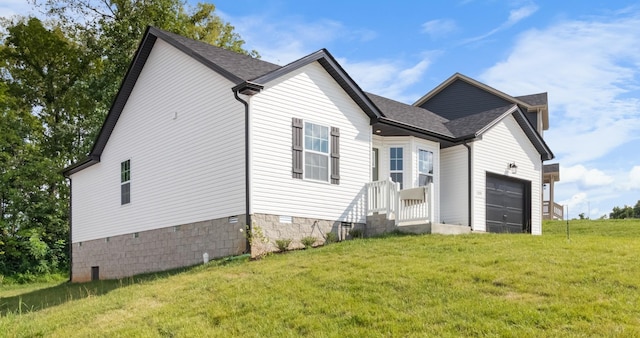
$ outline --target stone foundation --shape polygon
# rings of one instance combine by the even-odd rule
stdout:
[[[92,267],[94,273],[99,272],[97,278],[102,279],[115,279],[144,273],[161,271],[203,263],[203,254],[207,253],[210,259],[241,254],[246,251],[246,241],[244,233],[245,217],[240,215],[235,223],[230,223],[230,218],[223,218],[175,226],[87,241],[73,243],[72,254],[72,281],[77,283],[92,280]]]
[[[295,249],[304,248],[300,240],[304,237],[311,236],[317,239],[315,245],[321,245],[325,243],[326,234],[333,232],[338,240],[343,240],[349,237],[348,232],[352,229],[365,229],[365,224],[359,223],[348,223],[336,221],[298,217],[286,217],[282,218],[278,215],[262,214],[253,214],[252,218],[254,230],[259,228],[265,240],[259,243],[254,242],[252,246],[252,256],[257,256],[269,252],[278,251],[275,241],[279,239],[292,239],[289,249]]]

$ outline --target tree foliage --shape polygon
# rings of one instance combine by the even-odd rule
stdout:
[[[625,205],[622,207],[614,207],[612,211],[609,215],[609,218],[614,219],[640,218],[640,200],[638,200],[634,207]]]
[[[34,4],[43,8],[51,17],[55,18],[69,27],[82,27],[83,30],[99,36],[98,53],[104,57],[104,69],[99,77],[100,81],[97,101],[101,103],[105,111],[109,106],[137,48],[141,37],[148,26],[153,26],[230,50],[255,57],[260,57],[256,51],[248,51],[243,48],[244,42],[231,24],[224,21],[215,14],[215,5],[208,3],[198,3],[195,7],[187,8],[184,2],[178,0],[30,0]]]
[[[0,153],[0,274],[17,274],[26,275],[44,273],[65,268],[68,261],[69,185],[60,173],[62,168],[86,156],[112,102],[147,26],[151,25],[244,54],[259,57],[256,52],[243,50],[244,42],[231,25],[215,15],[215,5],[203,3],[189,9],[180,0],[29,0],[33,5],[39,6],[50,18],[45,21],[35,18],[0,18]]]

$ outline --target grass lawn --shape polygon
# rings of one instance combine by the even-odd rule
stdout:
[[[550,336],[617,336],[640,337],[640,221],[571,221],[569,242],[564,221],[544,223],[544,236],[478,234],[454,236],[427,235],[390,237],[348,241],[310,250],[273,255],[258,261],[238,260],[224,264],[215,263],[175,272],[143,276],[116,281],[0,288],[0,336],[252,336],[256,337],[285,336],[493,336],[531,337]]]

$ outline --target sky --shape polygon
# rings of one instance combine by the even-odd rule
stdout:
[[[550,125],[543,137],[557,158],[544,163],[560,163],[560,182],[556,183],[555,201],[567,206],[572,218],[582,213],[594,219],[609,214],[614,206],[633,205],[640,199],[640,2],[620,0],[570,0],[558,1],[502,0],[362,1],[328,0],[321,1],[215,0],[217,14],[232,24],[245,41],[245,48],[257,50],[264,60],[283,65],[323,48],[329,51],[363,90],[410,104],[457,72],[468,76],[513,96],[548,92]],[[25,0],[3,0],[0,6],[0,16],[37,14]]]

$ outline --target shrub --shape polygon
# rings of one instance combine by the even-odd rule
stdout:
[[[326,245],[337,242],[338,241],[337,234],[333,233],[334,232],[330,232],[325,235],[325,240],[324,244]]]
[[[360,229],[352,229],[349,231],[349,235],[353,238],[363,238],[363,234],[364,234],[362,230]]]
[[[314,245],[317,239],[315,237],[311,236],[306,236],[301,239],[301,243],[304,247],[306,250]]]
[[[288,250],[290,243],[291,245],[292,239],[286,238],[284,239],[277,239],[275,242],[275,243],[277,247],[280,252],[284,252],[284,251]]]

